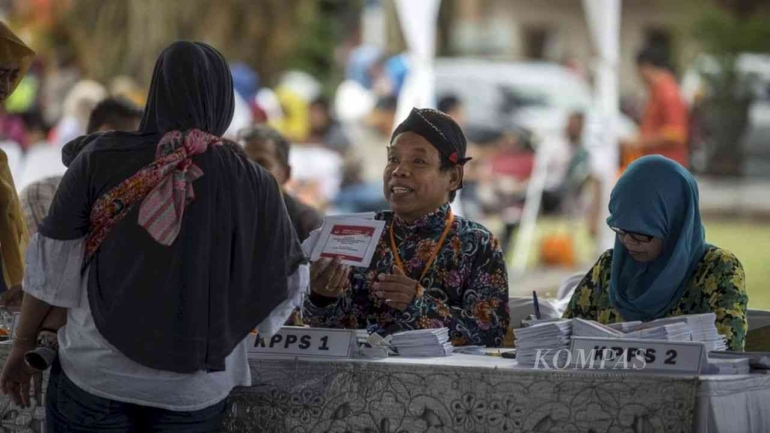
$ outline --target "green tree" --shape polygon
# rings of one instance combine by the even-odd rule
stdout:
[[[693,32],[706,53],[716,62],[717,67],[701,72],[706,84],[706,95],[694,108],[700,129],[708,132],[702,137],[711,151],[707,170],[713,174],[728,175],[740,175],[743,158],[741,138],[748,128],[748,112],[752,99],[750,77],[743,74],[737,68],[738,56],[743,53],[770,53],[770,14],[765,0],[719,0],[704,9],[701,1],[698,2],[702,11],[699,18],[694,22]]]
[[[242,61],[256,69],[268,85],[286,68],[296,66],[322,78],[331,76],[333,49],[339,35],[334,29],[336,14],[346,11],[347,6],[357,4],[356,0],[217,0],[73,0],[69,9],[60,17],[62,26],[66,27],[71,48],[75,52],[86,75],[105,82],[120,73],[135,76],[143,85],[148,85],[154,63],[161,50],[171,42],[181,39],[205,41],[218,48],[228,59]],[[335,6],[328,14],[329,2]]]

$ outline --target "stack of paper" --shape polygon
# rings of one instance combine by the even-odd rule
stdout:
[[[607,326],[613,329],[626,333],[634,331],[644,323],[640,321],[633,321],[631,322],[621,322],[609,324]]]
[[[742,358],[708,358],[708,367],[707,374],[727,375],[742,374],[750,374],[750,361],[748,357],[744,357]]]
[[[753,372],[770,371],[770,352],[740,352],[718,351],[713,351],[708,354],[710,361],[716,359],[727,359],[746,358],[749,360],[749,364]]]
[[[715,350],[720,351],[727,349],[725,338],[718,333],[715,322],[716,318],[715,313],[708,313],[704,314],[682,316],[686,318],[691,329],[693,341],[697,341],[704,342],[707,351],[711,351]]]
[[[675,323],[671,323],[658,326],[648,327],[643,327],[635,331],[625,334],[623,338],[636,339],[643,339],[669,341],[691,341],[691,329],[687,322],[679,322]]]
[[[553,360],[553,356],[558,353],[558,365],[565,365],[568,361],[568,350],[560,350],[569,348],[572,331],[572,321],[568,319],[554,322],[549,322],[535,325],[528,327],[516,329],[515,332],[516,357],[519,365],[526,366],[534,366],[537,359],[538,350],[541,350],[541,356],[548,354],[548,359],[549,365]]]
[[[613,338],[620,338],[624,336],[623,332],[617,330],[597,322],[577,318],[572,320],[572,337],[590,337]]]
[[[531,315],[521,321],[522,326],[527,327],[545,323],[558,322],[564,320],[560,317],[554,318],[536,319],[534,315]]]
[[[657,337],[661,332],[666,333],[673,330],[671,328],[666,331],[656,328],[666,327],[670,328],[673,327],[680,332],[684,325],[690,330],[690,340],[704,343],[707,351],[720,350],[726,350],[726,341],[718,332],[715,324],[716,316],[713,312],[704,314],[686,315],[659,319],[636,326],[632,332],[625,333],[627,338],[635,338],[658,339]]]
[[[449,339],[449,332],[448,328],[439,328],[437,329],[429,329],[409,331],[394,334],[390,342],[395,348],[400,356],[409,357],[440,357],[452,355],[453,347]]]

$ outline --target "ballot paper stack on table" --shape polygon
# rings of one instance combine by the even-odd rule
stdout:
[[[635,331],[624,334],[623,338],[634,339],[641,339],[667,341],[691,341],[692,333],[690,327],[686,321],[681,322],[653,325],[654,321],[644,326],[639,328]]]
[[[752,373],[770,374],[770,352],[741,352],[719,351],[713,351],[708,354],[709,364],[713,361],[730,360],[737,360],[746,359],[750,367]],[[737,361],[736,362],[741,363],[744,361]]]
[[[516,358],[519,365],[526,366],[534,366],[537,361],[537,350],[551,350],[552,355],[562,349],[569,349],[572,332],[572,320],[568,319],[549,322],[534,325],[527,327],[515,329],[515,334]],[[559,365],[566,365],[568,361],[568,350],[559,352]]]
[[[704,314],[686,315],[659,319],[636,326],[633,331],[625,333],[625,338],[660,339],[671,341],[689,341],[704,342],[707,351],[716,351],[726,350],[727,346],[724,337],[719,334],[715,324],[716,316],[713,312]],[[690,335],[686,338],[686,329]]]
[[[623,338],[624,333],[609,326],[598,323],[598,322],[577,318],[572,320],[572,337],[589,337],[612,338]]]
[[[692,340],[697,341],[704,342],[706,346],[706,351],[722,351],[727,350],[727,344],[725,338],[719,334],[715,324],[716,318],[715,313],[706,313],[704,314],[681,316],[686,318],[692,333]]]
[[[449,339],[449,328],[438,328],[436,329],[430,329],[407,331],[399,333],[393,334],[390,343],[396,350],[400,356],[407,357],[442,357],[451,355],[453,352],[453,347]]]
[[[746,374],[750,374],[751,371],[750,366],[750,360],[748,357],[736,358],[713,358],[709,357],[707,369],[703,372],[706,374],[727,375]]]
[[[630,322],[621,322],[609,324],[605,325],[613,329],[620,331],[624,333],[632,332],[644,323],[640,321],[632,321]]]

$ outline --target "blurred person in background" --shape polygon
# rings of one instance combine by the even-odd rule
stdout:
[[[747,297],[744,270],[738,258],[730,252],[707,243],[700,215],[698,185],[690,173],[679,163],[658,155],[644,157],[632,163],[620,178],[612,192],[609,207],[610,215],[606,222],[617,235],[614,248],[605,252],[576,288],[564,314],[564,318],[582,318],[606,324],[627,321],[648,321],[661,318],[693,314],[716,313],[716,329],[726,340],[728,350],[743,351],[747,329]]]
[[[445,113],[458,123],[461,128],[465,128],[465,111],[461,100],[455,95],[447,95],[440,98],[437,105],[438,110]]]
[[[2,275],[0,291],[4,292],[9,288],[13,288],[21,284],[24,273],[24,255],[29,238],[27,230],[21,211],[14,180],[9,167],[8,157],[4,151],[0,150],[0,248]],[[8,28],[4,23],[0,22],[0,106],[13,93],[34,59],[35,53]],[[22,385],[14,382],[11,386],[17,389]]]
[[[311,143],[321,143],[326,147],[343,155],[347,152],[350,146],[349,140],[343,129],[341,124],[333,117],[328,99],[324,97],[318,97],[309,105],[309,113],[310,133],[307,141]]]
[[[129,76],[120,75],[110,80],[109,91],[111,97],[126,99],[135,105],[141,107],[145,105],[146,101],[146,89],[144,89],[137,83],[135,79]]]
[[[86,148],[74,159],[60,185],[49,212],[29,247],[27,280],[15,345],[5,363],[0,382],[16,404],[30,406],[30,367],[25,364],[24,351],[44,344],[58,354],[49,377],[45,412],[49,431],[221,431],[228,396],[234,386],[251,386],[247,357],[247,337],[254,328],[266,338],[277,331],[300,301],[307,272],[302,251],[284,207],[278,183],[267,172],[221,144],[220,138],[230,123],[234,109],[232,80],[225,58],[211,46],[196,42],[176,42],[163,51],[155,65],[148,103],[138,132],[109,132],[83,137],[66,145]],[[67,312],[58,335],[49,324],[56,310]]]
[[[106,131],[137,131],[143,113],[138,107],[126,100],[118,98],[108,98],[98,104],[92,112],[88,123],[87,134]],[[19,194],[21,212],[30,237],[36,234],[39,226],[47,215],[63,175],[44,177],[33,182],[26,186]],[[6,306],[17,307],[21,306],[22,292],[21,287],[15,287],[3,295],[2,301]],[[83,148],[78,146],[63,147],[61,158],[63,164],[66,168]]]
[[[64,109],[63,102],[70,91],[80,79],[81,73],[77,65],[74,54],[67,52],[65,48],[60,48],[53,53],[53,58],[48,62],[41,88],[41,104],[46,124],[51,125],[56,125],[62,117]]]
[[[50,128],[48,127],[42,114],[39,110],[33,110],[23,113],[21,116],[25,126],[25,133],[27,144],[27,149],[30,150],[38,146],[48,146],[48,142],[47,139]]]
[[[687,106],[681,95],[679,86],[674,75],[671,71],[666,53],[658,47],[647,47],[639,52],[636,59],[638,72],[647,90],[648,99],[642,117],[639,136],[634,139],[621,141],[621,166],[625,168],[636,159],[645,155],[659,154],[678,162],[686,168],[689,164],[689,153],[687,149],[689,120]]]
[[[290,143],[276,130],[266,125],[244,128],[238,134],[238,140],[250,160],[258,164],[271,173],[282,188],[291,178],[292,169],[289,160],[291,148]],[[283,196],[287,211],[298,237],[301,242],[309,237],[310,232],[320,227],[323,223],[323,217],[317,210],[300,201],[288,193],[284,192]]]
[[[573,112],[569,116],[565,132],[569,146],[570,158],[564,182],[560,189],[562,197],[562,211],[573,216],[581,217],[584,212],[587,220],[589,231],[592,237],[596,237],[599,227],[599,220],[601,205],[601,181],[595,173],[594,166],[591,160],[591,156],[584,144],[585,113],[581,112]],[[581,202],[586,196],[586,203]]]
[[[89,117],[92,111],[97,104],[109,96],[106,88],[96,81],[90,80],[80,80],[70,91],[64,101],[63,110],[63,116],[56,125],[53,132],[54,132],[51,142],[59,145],[63,145],[80,136],[85,134]]]
[[[138,130],[142,115],[141,109],[128,100],[120,98],[108,98],[97,104],[91,114],[87,124],[86,136],[97,132],[114,131],[130,132]],[[56,191],[63,176],[50,176],[36,181],[24,188],[20,193],[21,207],[30,235],[34,235],[37,231],[37,227],[47,215]],[[67,167],[77,154],[67,154],[71,150],[77,149],[78,154],[83,148],[67,147],[63,150],[62,161]]]
[[[387,139],[390,135],[392,133],[395,121],[395,117],[398,101],[397,97],[393,96],[388,96],[379,98],[376,103],[374,108],[366,120],[367,125],[375,130],[379,134]]]
[[[339,260],[321,259],[313,263],[311,273],[311,293],[304,303],[305,322],[315,327],[363,329],[385,334],[407,330],[447,327],[454,345],[474,345],[501,346],[509,322],[507,273],[503,255],[495,236],[481,225],[453,214],[450,204],[463,184],[463,166],[470,160],[466,156],[467,141],[462,130],[448,115],[432,109],[413,109],[408,118],[393,132],[388,150],[388,162],[383,172],[384,194],[390,205],[390,212],[379,212],[376,217],[387,222],[368,269],[342,265]]]

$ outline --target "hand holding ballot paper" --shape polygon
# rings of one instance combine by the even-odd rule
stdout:
[[[343,215],[326,217],[321,229],[314,231],[303,244],[303,249],[310,257],[313,264],[311,268],[311,287],[313,291],[320,295],[334,298],[339,296],[349,288],[349,278],[352,266],[365,268],[369,265],[384,227],[384,221],[374,220],[374,213]]]

